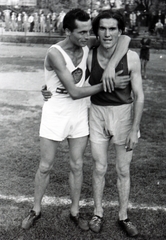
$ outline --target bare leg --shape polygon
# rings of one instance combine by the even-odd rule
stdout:
[[[147,60],[144,60],[144,78],[146,79],[147,78],[146,73]]]
[[[92,183],[93,187],[94,205],[94,215],[96,215],[100,217],[103,217],[103,211],[102,204],[103,192],[105,184],[105,175],[107,168],[108,146],[109,142],[103,142],[102,144],[98,144],[93,142],[91,142],[91,148],[93,160],[94,167],[93,170],[93,176]]]
[[[142,77],[144,74],[144,61],[145,60],[141,59],[141,71]]]
[[[132,157],[132,151],[128,152],[127,153],[124,145],[115,145],[116,155],[116,168],[118,177],[117,182],[118,191],[119,195],[119,220],[123,220],[127,219],[127,212],[128,204],[130,189],[130,165]]]
[[[41,155],[41,160],[35,178],[35,191],[34,202],[34,206],[33,210],[35,211],[37,215],[40,213],[41,209],[41,202],[47,186],[49,182],[50,175],[50,171],[52,167],[54,162],[57,149],[59,142],[54,141],[43,138],[40,139]]]
[[[79,211],[79,203],[82,185],[83,179],[83,168],[82,170],[83,164],[83,156],[87,145],[88,137],[86,136],[87,137],[83,137],[75,139],[68,139],[70,151],[70,168],[69,181],[71,194],[71,198],[72,202],[70,211],[73,216],[76,216]]]

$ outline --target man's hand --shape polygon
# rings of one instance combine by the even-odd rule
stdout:
[[[128,151],[132,151],[134,148],[136,144],[137,142],[138,144],[138,132],[133,130],[132,129],[128,136],[126,140],[125,147],[127,152]]]
[[[107,91],[110,92],[114,91],[115,74],[115,68],[113,67],[108,67],[110,68],[106,68],[102,76],[102,80],[101,80],[103,83],[103,88],[106,93]]]
[[[107,91],[110,92],[114,91],[115,88],[125,89],[131,79],[129,75],[122,76],[118,76],[123,72],[123,70],[119,71],[116,73],[115,72],[115,68],[111,68],[110,76],[107,76],[107,72],[105,73],[104,71],[102,78],[104,91],[107,92]]]
[[[43,85],[42,88],[41,92],[43,96],[43,100],[46,101],[48,101],[49,98],[51,98],[52,94],[51,92],[47,90],[47,85]]]
[[[124,89],[125,89],[129,82],[130,80],[131,82],[131,79],[129,75],[122,76],[118,76],[124,71],[122,70],[120,71],[118,71],[115,76],[115,80],[114,85],[115,88]]]

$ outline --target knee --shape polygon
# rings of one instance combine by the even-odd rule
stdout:
[[[82,172],[83,168],[83,161],[82,160],[78,160],[76,161],[71,161],[70,163],[70,167],[71,171],[75,174],[80,174]]]
[[[97,175],[102,177],[105,176],[107,169],[107,164],[103,164],[95,163],[94,166],[94,170],[96,174]]]
[[[39,170],[40,174],[46,175],[49,174],[52,168],[52,165],[51,165],[47,163],[40,163],[39,166]]]
[[[116,169],[118,177],[119,178],[123,179],[121,178],[125,179],[123,178],[129,178],[130,174],[130,166],[128,165],[120,166],[116,165]]]

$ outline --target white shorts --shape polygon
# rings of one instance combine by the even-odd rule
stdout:
[[[116,144],[121,145],[125,144],[126,139],[130,131],[132,124],[132,104],[128,104],[117,106],[100,106],[92,104],[91,103],[90,112],[90,139],[91,141],[96,143],[100,143],[104,141],[110,141]]]
[[[73,100],[69,98],[59,100],[59,99],[53,97],[46,102],[45,102],[43,106],[41,122],[39,135],[42,137],[53,140],[58,141],[62,141],[66,138],[76,138],[83,137],[89,135],[88,114],[88,110],[87,105],[85,99]]]

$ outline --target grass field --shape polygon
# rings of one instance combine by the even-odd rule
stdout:
[[[0,240],[92,240],[124,240],[128,239],[124,233],[117,227],[118,197],[116,185],[115,158],[113,146],[110,146],[109,152],[109,161],[103,200],[105,211],[104,217],[105,223],[102,231],[99,235],[91,232],[92,231],[84,232],[74,226],[69,219],[69,209],[70,203],[68,177],[69,173],[69,161],[68,146],[66,140],[61,144],[58,151],[56,162],[52,171],[49,185],[43,203],[42,217],[35,226],[28,231],[23,231],[20,227],[21,222],[33,204],[34,180],[34,176],[37,169],[40,156],[38,135],[41,113],[41,104],[37,104],[25,103],[24,99],[35,97],[40,94],[40,91],[33,92],[12,90],[8,89],[4,90],[0,90],[0,106],[1,110],[0,119]],[[144,112],[141,125],[141,138],[138,145],[135,150],[131,167],[131,189],[129,209],[129,216],[136,224],[139,230],[140,234],[137,239],[142,240],[162,240],[166,239],[166,130],[166,53],[163,51],[152,51],[147,74],[149,78],[143,81],[145,96],[145,103]],[[3,57],[0,57],[0,72],[22,72],[23,74],[28,71],[35,72],[42,71],[45,49],[41,50],[40,55],[36,62],[36,53],[30,55],[25,53],[23,58],[20,61],[19,52],[11,55],[5,52]],[[85,213],[88,219],[93,213],[92,190],[91,180],[92,176],[92,162],[89,144],[85,152],[84,170],[84,180],[81,198],[81,212]]]

